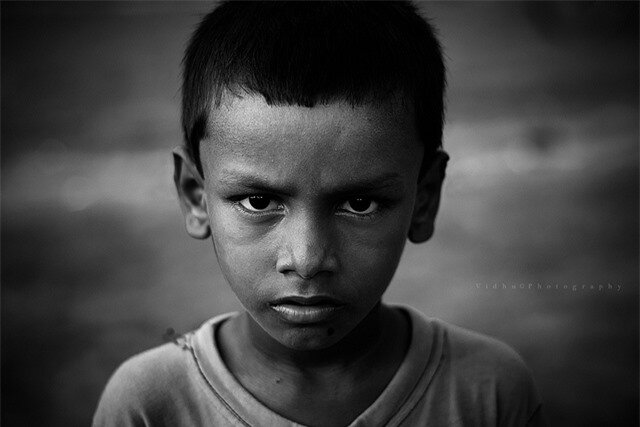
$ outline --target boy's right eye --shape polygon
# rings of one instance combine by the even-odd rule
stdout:
[[[273,211],[280,210],[281,208],[280,204],[271,198],[267,196],[259,195],[253,195],[243,199],[239,201],[239,204],[246,210],[250,212],[256,212],[256,213]]]

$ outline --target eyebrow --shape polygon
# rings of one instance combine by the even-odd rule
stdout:
[[[246,188],[248,190],[282,195],[287,196],[293,196],[296,192],[295,186],[286,185],[278,185],[267,178],[259,175],[227,170],[220,175],[222,175],[218,182],[226,186],[233,186]],[[399,173],[391,172],[367,178],[363,178],[345,183],[340,183],[325,190],[326,194],[336,195],[336,196],[370,192],[385,189],[402,187],[402,181]]]
[[[249,190],[267,193],[273,193],[291,196],[295,192],[294,188],[287,186],[280,186],[273,183],[268,179],[257,175],[241,173],[233,171],[223,171],[222,175],[219,182],[225,186],[241,187]]]
[[[393,172],[391,173],[387,173],[376,177],[366,178],[338,185],[331,189],[331,193],[337,195],[346,195],[360,193],[365,193],[392,188],[400,188],[403,184],[398,173]]]

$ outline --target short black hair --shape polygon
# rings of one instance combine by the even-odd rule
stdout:
[[[204,17],[189,41],[183,61],[182,110],[182,128],[186,146],[201,174],[199,142],[207,136],[207,122],[212,108],[219,106],[225,92],[237,93],[244,92],[262,95],[269,105],[297,105],[305,107],[341,100],[345,100],[353,105],[384,100],[397,93],[412,104],[419,136],[425,145],[425,158],[429,158],[441,146],[444,112],[445,69],[441,47],[429,22],[418,14],[414,5],[407,1],[334,1],[312,2],[272,1],[224,1]]]

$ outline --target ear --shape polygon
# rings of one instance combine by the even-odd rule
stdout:
[[[186,223],[186,229],[188,234],[197,239],[207,239],[211,234],[207,209],[207,205],[206,194],[204,190],[204,181],[193,162],[191,157],[184,147],[178,147],[173,150],[174,164],[174,179],[181,207]]]
[[[409,240],[414,243],[419,243],[427,241],[433,234],[436,215],[439,207],[442,185],[445,175],[446,166],[449,158],[446,152],[439,150],[436,153],[428,169],[420,173],[413,215],[408,235]]]

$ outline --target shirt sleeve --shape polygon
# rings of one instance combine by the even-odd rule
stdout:
[[[547,424],[544,420],[542,412],[542,404],[538,404],[533,413],[529,419],[527,423],[527,427],[546,427]]]
[[[545,426],[542,417],[541,402],[531,371],[522,358],[514,349],[499,340],[468,330],[447,324],[445,338],[446,345],[444,353],[448,362],[446,371],[449,388],[455,396],[457,412],[455,416],[465,420],[464,425],[494,425],[502,427]]]
[[[134,363],[128,361],[123,364],[113,375],[107,384],[103,392],[94,415],[92,425],[94,427],[113,427],[117,426],[130,427],[146,426],[150,425],[145,415],[144,393],[146,393]]]
[[[515,351],[509,348],[508,351],[509,357],[502,360],[500,374],[498,379],[499,401],[498,412],[500,415],[500,426],[514,426],[543,427],[546,425],[543,420],[542,415],[542,406],[537,388],[534,381],[533,376],[529,368]]]

